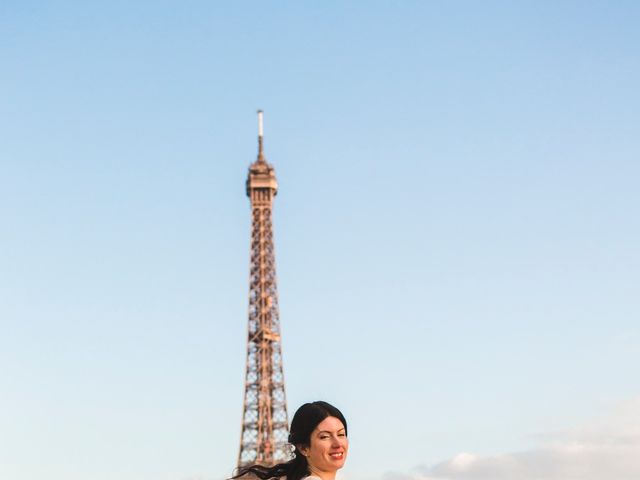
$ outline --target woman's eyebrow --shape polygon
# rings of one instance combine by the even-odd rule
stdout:
[[[318,434],[322,434],[325,433],[329,434],[333,433],[330,431],[326,431],[326,430],[324,431],[319,431]],[[336,431],[337,433],[345,430],[346,429],[342,428]]]

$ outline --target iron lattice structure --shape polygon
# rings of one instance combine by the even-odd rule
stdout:
[[[258,158],[250,167],[246,184],[246,191],[251,203],[252,219],[251,235],[247,357],[241,438],[238,460],[238,467],[256,464],[269,466],[291,459],[291,451],[288,442],[288,422],[282,356],[272,220],[273,200],[278,191],[274,168],[266,162],[263,151],[262,111],[259,111]]]

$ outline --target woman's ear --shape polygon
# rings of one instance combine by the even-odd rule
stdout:
[[[307,457],[309,453],[309,447],[301,444],[296,446],[297,448],[303,456]]]

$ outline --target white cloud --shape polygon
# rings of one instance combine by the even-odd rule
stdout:
[[[433,466],[416,468],[410,477],[415,480],[640,480],[640,397],[621,405],[611,415],[594,421],[587,425],[568,431],[549,434],[540,437],[541,445],[537,448],[526,451],[489,456],[480,456],[467,453],[461,453],[448,460]],[[385,476],[385,480],[392,480],[397,476],[391,473]],[[397,475],[404,480],[407,475]]]

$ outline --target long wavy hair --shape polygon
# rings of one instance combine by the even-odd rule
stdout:
[[[317,401],[303,404],[295,413],[292,420],[288,442],[294,446],[293,460],[268,467],[259,464],[238,468],[231,479],[236,479],[245,475],[252,474],[263,480],[267,480],[284,477],[288,480],[300,480],[310,474],[309,467],[306,457],[300,452],[299,447],[309,447],[311,434],[324,419],[330,416],[339,419],[345,427],[345,436],[347,432],[347,423],[342,413],[335,407],[325,401]]]

